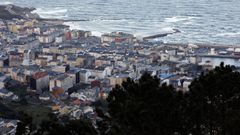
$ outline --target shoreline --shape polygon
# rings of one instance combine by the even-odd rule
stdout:
[[[82,19],[58,19],[46,18],[42,18],[39,14],[35,13],[32,12],[36,10],[36,8],[32,7],[22,7],[12,4],[8,4],[4,5],[0,5],[0,12],[2,9],[2,11],[6,11],[6,13],[2,13],[4,17],[2,18],[1,17],[1,12],[0,13],[0,19],[6,20],[10,20],[14,18],[25,19],[35,19],[42,22],[57,24],[65,25],[71,27],[70,25],[65,24],[63,23],[72,22],[81,22],[88,21],[90,20]],[[240,48],[240,44],[238,45],[233,44],[229,45],[230,44],[212,43],[182,43],[171,42],[167,43],[162,43],[165,45],[169,45],[182,46],[190,44],[198,45],[200,47],[204,47],[223,48]],[[145,40],[159,39],[167,36],[173,34],[181,33],[181,30],[177,29],[172,29],[175,31],[171,32],[168,32],[156,34],[154,34],[146,36],[142,35],[139,39],[144,41]],[[7,19],[5,19],[3,18],[9,15],[9,19],[8,16]],[[136,34],[134,33],[130,33],[134,35]],[[94,36],[98,36],[99,38],[99,34]],[[83,30],[81,29],[75,29],[78,30]],[[17,11],[19,12],[14,12]]]
[[[162,43],[165,45],[181,46],[186,46],[190,44],[193,44],[198,46],[201,47],[212,48],[210,47],[215,48],[240,48],[240,45],[233,45],[221,44],[207,43]]]

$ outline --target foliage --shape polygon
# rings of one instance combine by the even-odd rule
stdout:
[[[204,134],[208,133],[212,135],[215,134],[220,134],[224,135],[227,134],[240,133],[238,127],[237,129],[235,124],[239,123],[240,119],[240,98],[239,100],[240,92],[240,72],[234,72],[230,66],[226,66],[222,63],[220,66],[211,71],[207,75],[202,74],[199,78],[195,79],[190,86],[189,99],[190,103],[189,110],[189,114],[191,114],[191,118],[192,132],[195,134]]]
[[[45,134],[46,135],[61,135],[65,134],[72,135],[93,135],[97,134],[104,135],[191,135],[236,135],[240,134],[240,73],[233,71],[234,68],[230,66],[226,66],[222,63],[220,66],[209,72],[201,75],[193,81],[189,87],[189,91],[184,93],[162,83],[157,77],[153,77],[148,74],[144,74],[137,82],[129,79],[120,86],[118,85],[111,91],[107,100],[107,104],[108,108],[102,109],[101,104],[98,104],[96,111],[98,113],[97,128],[97,132],[90,121],[86,119],[62,122],[54,117],[48,121],[43,122],[35,135]],[[18,128],[19,133],[25,133],[23,129],[25,123],[21,123]],[[28,126],[30,131],[32,126]],[[27,119],[28,123],[31,119]]]
[[[193,81],[189,88],[190,88],[189,92],[184,93],[177,91],[172,86],[160,85],[160,80],[145,73],[138,82],[134,82],[133,80],[129,79],[120,86],[118,86],[110,92],[108,99],[109,105],[109,111],[111,118],[106,118],[102,122],[110,124],[104,127],[99,126],[106,131],[101,134],[112,134],[149,135],[147,134],[156,135],[180,135],[187,135],[191,134],[196,135],[203,135],[207,134],[214,135],[233,135],[240,134],[239,126],[240,122],[240,73],[233,71],[234,67],[230,66],[225,66],[222,64],[206,74],[201,75]]]
[[[30,123],[32,123],[32,117],[31,117],[26,114],[22,112],[19,112],[19,116],[20,120],[17,124],[16,135],[26,135],[30,133],[33,127],[31,126],[34,126]]]
[[[32,119],[31,117],[25,114],[23,114],[21,118],[22,118],[17,127],[17,135],[96,135],[97,133],[90,120],[84,118],[80,120],[71,120],[67,119],[65,122],[59,121],[59,120],[55,115],[51,114],[49,114],[50,120],[44,120],[38,128],[36,129],[33,128]]]
[[[153,134],[151,135],[166,134],[183,133],[187,132],[184,126],[187,121],[184,114],[186,106],[186,101],[182,92],[176,92],[172,86],[167,86],[166,84],[160,85],[160,80],[156,77],[152,77],[148,74],[144,74],[138,82],[134,82],[133,80],[129,79],[120,86],[116,86],[112,91],[107,99],[109,103],[109,112],[112,118],[113,131],[112,129],[109,134],[116,134],[111,132],[121,131],[117,133],[123,134],[136,135],[146,135]]]

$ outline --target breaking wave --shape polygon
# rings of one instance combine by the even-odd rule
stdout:
[[[5,2],[0,2],[0,5],[4,5],[13,4],[12,2],[7,1]]]
[[[32,12],[35,13],[39,14],[42,18],[56,18],[60,19],[68,17],[67,13],[68,11],[67,9],[63,9],[57,8],[49,9],[38,8]]]

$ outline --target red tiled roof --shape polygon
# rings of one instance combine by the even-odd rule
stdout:
[[[82,102],[78,99],[77,99],[72,102],[76,105],[80,105],[81,103]]]
[[[54,87],[52,93],[52,95],[56,98],[58,98],[60,95],[64,93],[64,89],[60,87]]]
[[[32,76],[34,79],[39,79],[48,75],[46,72],[38,72],[36,73]]]

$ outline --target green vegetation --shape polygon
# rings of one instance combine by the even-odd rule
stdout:
[[[3,118],[12,119],[16,118],[16,115],[14,111],[10,109],[0,102],[0,118]]]
[[[51,113],[51,109],[47,107],[39,105],[22,105],[18,103],[8,102],[7,102],[3,105],[7,108],[11,108],[11,111],[16,113],[14,114],[16,115],[20,112],[21,112],[28,115],[28,116],[32,117],[32,124],[36,125],[40,125],[42,121],[47,120],[49,120],[48,114]],[[2,107],[1,108],[2,110]]]
[[[47,120],[49,120],[48,114],[51,113],[51,109],[47,107],[36,105],[37,106],[33,105],[28,105],[24,106],[18,105],[12,105],[10,106],[15,108],[13,109],[17,112],[22,112],[28,115],[33,118],[32,121],[33,124],[36,125],[40,125],[42,121]]]
[[[51,109],[45,106],[39,105],[34,105],[28,104],[26,99],[27,91],[27,86],[23,85],[17,85],[17,87],[7,87],[10,91],[19,96],[20,100],[21,101],[17,103],[15,102],[5,102],[5,106],[8,108],[10,108],[17,114],[19,112],[21,112],[28,115],[28,116],[32,117],[32,121],[34,125],[40,125],[43,120],[49,120],[48,115],[51,111]]]
[[[108,98],[109,106],[109,112],[112,118],[111,121],[111,131],[107,134],[118,134],[139,135],[137,134],[146,135],[169,135],[173,134],[177,132],[181,134],[185,134],[185,128],[181,126],[188,122],[186,117],[184,114],[185,110],[182,108],[185,108],[187,102],[184,98],[184,94],[180,92],[176,92],[173,87],[164,85],[160,86],[160,81],[157,77],[152,77],[148,74],[144,74],[136,84],[133,80],[128,79],[127,82],[123,83],[122,86],[117,86],[110,94]]]
[[[189,124],[191,125],[192,133],[197,134],[208,134],[212,135],[216,134],[227,135],[235,135],[240,134],[240,129],[236,127],[238,127],[240,123],[240,72],[234,72],[230,66],[226,66],[225,67],[223,63],[212,71],[205,75],[202,75],[198,78],[193,81],[190,87],[189,98],[189,109],[187,113],[191,116],[191,120]]]
[[[70,120],[68,119],[64,121],[64,123],[58,119],[53,115],[50,115],[50,120],[46,120],[41,123],[40,128],[39,128],[36,130],[34,130],[32,123],[31,125],[32,119],[32,118],[25,114],[22,114],[22,118],[21,122],[18,123],[17,131],[17,135],[60,135],[97,135],[97,133],[95,129],[92,125],[91,121],[87,120],[89,119],[74,120]]]
[[[61,122],[54,121],[56,122],[51,121],[47,121],[43,123],[40,130],[39,129],[35,135],[43,135],[41,134],[50,135],[94,135],[98,133],[96,131],[89,120],[85,119],[80,119],[82,120],[69,120],[63,124],[59,123]]]
[[[190,86],[190,91],[185,93],[175,90],[172,86],[160,85],[160,81],[157,77],[153,77],[148,74],[143,75],[138,82],[129,79],[120,86],[116,86],[110,93],[108,99],[108,106],[107,113],[102,110],[100,105],[96,110],[101,120],[98,120],[97,124],[98,128],[95,130],[90,121],[85,119],[76,121],[60,121],[56,118],[52,117],[49,121],[43,121],[39,130],[37,130],[36,135],[40,134],[53,135],[60,135],[64,134],[73,135],[95,135],[99,134],[104,135],[191,135],[236,135],[240,134],[239,124],[240,125],[240,72],[234,72],[232,67],[221,64],[220,66],[206,74],[202,74],[200,77],[195,79]],[[24,121],[28,121],[32,119],[27,118],[20,123],[19,124],[18,133],[26,133],[26,127],[32,128],[30,123],[24,123]]]
[[[27,93],[27,86],[25,86],[19,85],[18,87],[14,87],[6,88],[21,98],[25,97]]]
[[[158,78],[149,76],[148,74],[143,75],[139,82],[135,82],[129,79],[121,86],[117,86],[110,94],[108,98],[110,118],[105,116],[105,120],[99,124],[102,133],[124,135],[124,134],[133,135],[187,135],[191,134],[196,135],[235,135],[240,134],[239,124],[240,126],[240,73],[233,71],[231,66],[225,66],[223,64],[206,74],[202,74],[200,77],[195,79],[190,86],[190,91],[185,93],[179,92],[170,86],[160,85]]]

